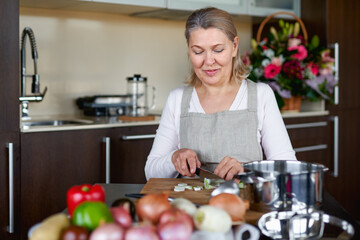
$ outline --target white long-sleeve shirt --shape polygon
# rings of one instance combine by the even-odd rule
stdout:
[[[179,137],[180,124],[181,104],[183,92],[185,87],[180,87],[170,92],[162,114],[159,127],[157,130],[155,139],[150,153],[147,159],[145,170],[145,174],[147,179],[154,177],[157,178],[172,178],[177,176],[178,174],[171,160],[173,153],[180,148],[180,135]],[[261,83],[257,83],[257,105],[258,125],[257,138],[263,149],[266,159],[271,160],[297,160],[293,149],[286,129],[276,101],[273,91],[267,84]],[[229,110],[230,111],[247,109],[247,102],[248,98],[247,89],[247,81],[243,80],[238,92]],[[205,113],[201,105],[197,94],[194,87],[189,108],[189,112]]]

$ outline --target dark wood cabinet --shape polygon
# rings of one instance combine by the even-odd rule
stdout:
[[[297,160],[303,161],[322,164],[330,169],[329,166],[333,165],[332,158],[333,160],[333,148],[334,126],[331,116],[314,116],[312,117],[299,117],[285,118],[284,121],[293,147],[296,153]]]
[[[0,135],[0,202],[1,209],[0,220],[1,227],[0,230],[0,239],[5,240],[16,239],[18,238],[20,218],[19,217],[20,210],[19,207],[19,195],[20,183],[19,168],[20,164],[19,155],[19,147],[18,132],[1,132]]]
[[[30,133],[25,133],[21,134],[21,218],[21,239],[26,239],[27,232],[30,227],[52,214],[62,211],[66,208],[66,192],[71,186],[86,183],[94,184],[95,183],[105,182],[105,172],[104,161],[106,153],[103,138],[109,136],[110,129],[95,129],[93,130],[84,130]]]
[[[0,3],[0,92],[0,194],[0,204],[1,208],[0,221],[0,239],[5,240],[18,239],[19,235],[19,225],[20,221],[19,214],[19,191],[20,187],[19,166],[19,99],[18,101],[19,93],[19,2],[11,0],[2,0]],[[10,225],[12,229],[9,229]]]
[[[114,129],[114,133],[111,146],[111,183],[146,183],[146,180],[144,170],[146,159],[150,152],[158,125],[151,125],[149,126],[145,126],[127,127]]]
[[[14,131],[19,132],[19,84],[20,80],[19,73],[19,2],[11,0],[2,0],[0,3],[0,74],[0,132],[12,132]]]
[[[360,55],[360,47],[358,43],[360,42],[360,1],[356,0],[348,0],[344,1],[332,0],[313,1],[311,0],[302,0],[301,17],[305,24],[310,35],[318,34],[323,42],[327,44],[339,43],[339,104],[335,105],[329,105],[330,115],[338,119],[339,133],[337,140],[339,144],[338,155],[338,173],[337,177],[329,177],[329,182],[327,186],[328,191],[340,202],[350,214],[358,220],[360,220],[360,194],[356,185],[360,180],[360,174],[357,173],[360,168],[360,163],[358,159],[358,153],[360,138],[360,128],[359,124],[360,108],[360,72],[358,56]]]
[[[21,239],[26,239],[26,235],[30,227],[52,214],[62,211],[66,208],[66,192],[71,186],[86,183],[105,183],[109,177],[111,183],[145,183],[144,166],[151,148],[157,125],[139,126],[83,130],[44,132],[22,133],[21,138],[21,199],[20,203],[21,209]],[[108,177],[106,170],[108,166],[110,172]]]

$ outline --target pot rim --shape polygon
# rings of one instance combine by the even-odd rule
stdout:
[[[256,173],[269,173],[277,175],[282,175],[286,174],[295,175],[305,174],[321,172],[325,172],[329,170],[325,165],[317,163],[308,162],[296,160],[257,160],[259,161],[255,161],[244,163],[243,166],[245,168]],[[298,171],[294,171],[286,173],[283,173],[273,169],[269,170],[263,169],[265,170],[259,170],[248,166],[257,164],[255,165],[273,164],[278,163],[280,162],[285,164],[289,162],[294,163],[303,164],[308,166],[311,167],[311,169],[302,170]],[[316,169],[312,169],[312,168],[314,168]]]

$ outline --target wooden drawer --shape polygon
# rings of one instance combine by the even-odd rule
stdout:
[[[312,117],[290,118],[285,118],[284,121],[293,147],[296,152],[297,160],[303,161],[320,163],[328,167],[333,165],[333,147],[334,131],[333,122],[330,116],[322,116],[320,117]]]

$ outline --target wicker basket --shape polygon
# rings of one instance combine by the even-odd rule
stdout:
[[[284,105],[281,109],[281,112],[287,112],[285,113],[292,112],[300,112],[301,105],[302,101],[302,97],[300,96],[294,96],[290,98],[283,98],[285,104]]]
[[[257,32],[256,41],[259,43],[261,40],[261,35],[264,27],[269,20],[276,16],[281,15],[289,15],[293,17],[296,21],[298,21],[301,27],[301,29],[303,33],[305,42],[307,42],[308,38],[307,30],[306,29],[304,24],[302,20],[294,14],[289,12],[282,11],[280,12],[274,13],[265,18],[261,23]]]
[[[289,15],[293,17],[297,22],[299,22],[301,29],[302,30],[305,42],[307,43],[308,39],[308,36],[307,31],[304,24],[302,20],[294,14],[289,12],[282,11],[280,12],[274,13],[265,18],[261,23],[257,32],[256,40],[259,44],[261,40],[261,35],[264,28],[267,22],[274,17],[278,15]],[[296,96],[288,99],[283,98],[283,100],[285,104],[281,109],[282,112],[299,112],[301,107],[302,97],[300,96]]]

